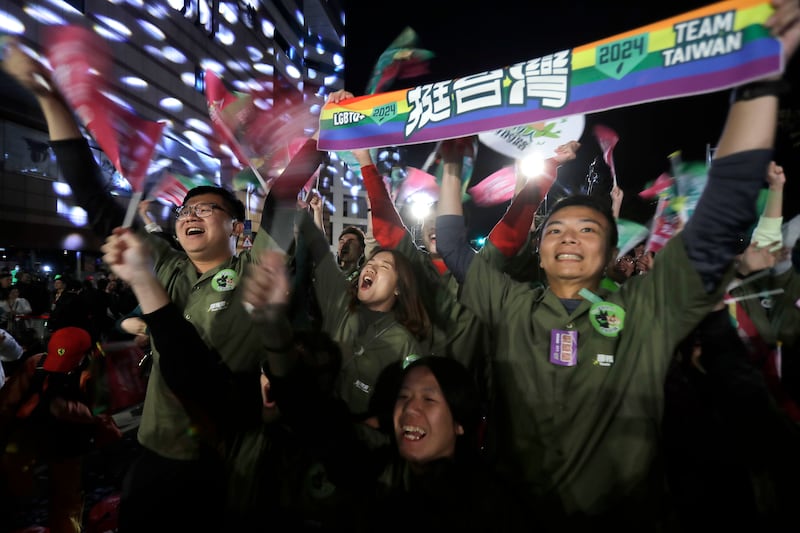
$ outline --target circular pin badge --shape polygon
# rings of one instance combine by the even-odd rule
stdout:
[[[616,337],[624,326],[625,312],[623,308],[616,304],[603,301],[592,304],[589,313],[590,320],[593,326],[598,332],[607,337]]]
[[[238,274],[233,269],[223,269],[214,276],[211,283],[212,287],[215,291],[222,292],[231,291],[236,287],[238,279]]]
[[[325,467],[320,462],[314,462],[308,469],[305,476],[305,483],[306,493],[317,500],[325,499],[333,495],[337,487],[329,481]]]

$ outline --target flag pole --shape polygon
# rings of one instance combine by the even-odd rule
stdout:
[[[250,162],[248,157],[247,164],[253,172],[260,184],[263,191],[265,195],[268,194],[268,188],[266,183],[264,179],[256,166],[251,162]]]
[[[129,203],[127,209],[123,223],[123,228],[129,228],[132,224],[138,206],[142,199],[143,191],[135,191],[132,195]]]

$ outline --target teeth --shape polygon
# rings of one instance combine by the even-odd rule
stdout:
[[[422,428],[414,426],[402,426],[403,433],[405,439],[410,440],[419,440],[427,434]]]
[[[191,235],[201,233],[203,233],[203,230],[200,228],[188,228],[186,232],[187,235]]]
[[[582,257],[576,254],[560,254],[555,257],[558,259],[569,259],[580,260],[581,258]]]

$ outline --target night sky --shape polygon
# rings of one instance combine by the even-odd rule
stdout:
[[[395,85],[395,89],[464,76],[534,58],[563,49],[583,45],[680,14],[711,3],[682,0],[667,2],[609,2],[564,0],[550,3],[495,0],[478,9],[470,3],[447,0],[410,1],[391,3],[351,0],[345,2],[347,12],[346,87],[356,95],[363,94],[372,68],[379,55],[406,26],[412,27],[420,37],[420,46],[435,53],[431,74]],[[704,160],[707,144],[715,145],[721,131],[728,104],[728,91],[647,104],[588,115],[578,158],[560,169],[560,179],[579,187],[585,180],[590,162],[602,152],[590,132],[594,124],[604,124],[617,132],[620,140],[613,152],[619,184],[625,193],[621,217],[644,223],[652,216],[656,205],[636,197],[645,184],[669,169],[668,155],[680,149],[685,160]],[[486,232],[503,213],[505,205],[490,209],[478,209],[468,203],[465,207],[473,236]],[[800,172],[797,147],[791,148],[788,131],[779,136],[776,160],[787,168],[787,182]],[[472,184],[512,161],[481,145]],[[409,164],[417,167],[432,148],[428,145],[416,145],[404,148]],[[600,156],[598,191],[609,191],[611,180]],[[799,177],[787,185],[787,198],[798,198]],[[800,211],[796,200],[787,202],[784,213],[787,217]],[[797,78],[797,60],[790,65],[792,77]],[[796,116],[798,107],[796,101],[792,106]]]

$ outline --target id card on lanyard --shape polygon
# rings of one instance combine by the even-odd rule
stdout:
[[[550,363],[561,366],[573,366],[577,365],[578,357],[578,332],[574,330],[559,330],[555,329],[551,331]]]

